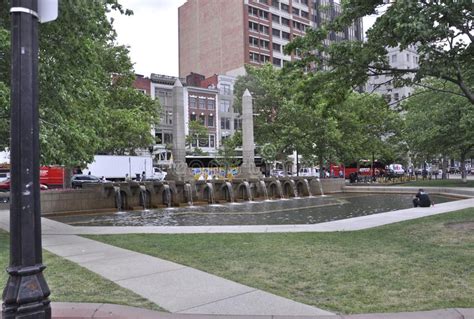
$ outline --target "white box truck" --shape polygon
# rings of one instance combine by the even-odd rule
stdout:
[[[140,178],[145,171],[145,178],[151,178],[155,176],[153,165],[153,160],[152,156],[143,156],[99,155],[95,155],[92,163],[88,164],[87,168],[83,170],[83,174],[90,174],[100,178],[105,177],[106,180],[115,181],[126,180],[127,175],[132,179]]]

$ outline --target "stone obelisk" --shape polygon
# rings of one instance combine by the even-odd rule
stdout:
[[[260,170],[256,167],[255,162],[254,149],[255,151],[254,139],[253,116],[253,106],[252,97],[248,89],[246,89],[243,95],[242,100],[242,138],[243,160],[242,164],[240,168],[240,172],[237,176],[237,178],[249,179],[253,179],[261,177]]]
[[[187,165],[185,155],[186,157],[185,142],[185,117],[184,89],[182,84],[178,78],[174,83],[173,90],[173,152],[172,150],[173,158],[173,163],[170,172],[166,175],[166,180],[183,181],[188,181],[192,179],[192,176]]]

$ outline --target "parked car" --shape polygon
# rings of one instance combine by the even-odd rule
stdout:
[[[299,176],[319,176],[320,173],[319,168],[310,167],[308,168],[300,168],[299,172]]]
[[[460,168],[458,167],[450,167],[449,169],[449,173],[452,174],[460,174]]]
[[[94,184],[103,182],[99,177],[91,175],[74,175],[72,178],[72,187],[75,188],[82,188],[83,185],[92,183]]]
[[[274,170],[271,172],[271,176],[279,177],[283,177],[290,176],[293,174],[290,172],[286,172],[286,175],[285,172],[282,170]]]
[[[389,176],[402,176],[405,174],[405,170],[404,170],[402,165],[400,164],[391,164],[387,166],[386,171]]]
[[[10,186],[11,182],[10,178],[9,178],[0,183],[0,192],[9,192],[10,190]],[[40,190],[46,190],[49,188],[46,185],[42,184],[40,184]]]

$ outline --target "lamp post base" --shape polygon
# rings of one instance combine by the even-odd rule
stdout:
[[[3,293],[3,302],[2,319],[42,319],[51,318],[50,300],[48,298],[50,291],[42,272],[46,267],[41,264],[29,267],[8,267],[9,279]]]

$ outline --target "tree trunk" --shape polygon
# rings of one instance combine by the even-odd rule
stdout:
[[[464,152],[461,152],[461,156],[460,160],[461,162],[460,166],[461,164],[460,170],[461,168],[461,173],[462,181],[465,183],[467,183],[467,177],[465,164],[465,160],[466,156]]]

